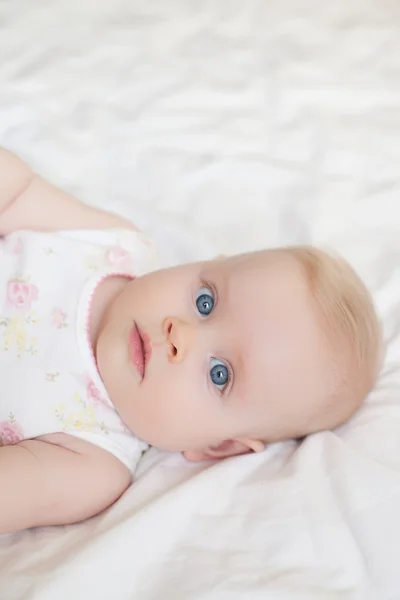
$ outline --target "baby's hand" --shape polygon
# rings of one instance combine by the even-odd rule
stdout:
[[[53,231],[71,229],[82,229],[135,228],[132,224],[117,215],[85,205],[74,197],[56,188],[36,174],[19,158],[6,150],[0,148],[0,235],[5,235],[17,230],[25,229],[30,230]]]

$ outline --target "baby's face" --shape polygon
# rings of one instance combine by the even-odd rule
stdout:
[[[243,437],[273,441],[299,435],[318,406],[318,399],[325,391],[328,356],[316,316],[314,304],[303,271],[292,257],[272,252],[260,252],[214,261],[185,265],[148,274],[129,282],[110,307],[97,341],[96,354],[100,373],[112,399],[124,422],[138,437],[161,449],[176,451],[215,447],[224,441]],[[143,379],[132,358],[131,332],[135,324],[151,349],[147,354]]]

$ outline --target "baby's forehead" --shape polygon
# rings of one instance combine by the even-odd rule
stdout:
[[[244,336],[251,331],[254,338],[279,338],[283,340],[302,334],[307,323],[309,327],[315,323],[315,304],[311,297],[308,281],[303,271],[295,261],[279,253],[265,251],[250,254],[235,256],[217,262],[211,267],[210,279],[216,286],[220,308],[233,326]]]
[[[261,288],[284,280],[289,281],[289,279],[296,283],[304,284],[306,280],[304,271],[299,263],[293,256],[278,249],[264,250],[235,255],[212,261],[209,264],[210,271],[228,280],[232,285],[244,283],[249,286]]]

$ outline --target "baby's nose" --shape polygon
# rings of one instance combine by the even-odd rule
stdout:
[[[193,331],[191,326],[177,318],[172,317],[164,319],[162,327],[167,344],[167,355],[170,362],[176,364],[182,362],[187,355],[192,341]]]

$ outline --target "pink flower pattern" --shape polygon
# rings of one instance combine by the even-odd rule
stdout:
[[[38,288],[33,284],[27,282],[16,280],[12,280],[8,282],[7,289],[7,298],[9,303],[19,310],[24,312],[30,310],[32,302],[38,299]]]
[[[124,265],[129,264],[130,260],[130,254],[120,246],[116,245],[109,248],[106,253],[106,259],[109,264],[114,265]]]
[[[17,443],[24,439],[24,435],[20,426],[14,419],[12,415],[10,415],[10,419],[7,421],[0,421],[0,447],[3,446]]]
[[[64,328],[68,326],[67,321],[67,314],[60,308],[55,308],[52,312],[52,316],[51,323],[52,327],[54,327],[58,329],[60,329]]]
[[[90,377],[86,377],[87,381],[86,390],[88,400],[96,404],[101,404],[108,405],[107,400],[102,396],[101,392],[94,382]]]

